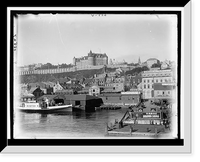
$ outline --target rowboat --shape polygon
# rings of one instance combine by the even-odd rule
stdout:
[[[41,107],[39,103],[35,102],[25,102],[27,103],[22,103],[21,106],[17,107],[17,109],[23,112],[34,113],[54,113],[59,112],[72,111],[72,107],[71,103],[70,105],[59,105],[51,106]]]

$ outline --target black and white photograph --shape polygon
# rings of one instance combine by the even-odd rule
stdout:
[[[69,146],[134,146],[136,152],[145,152],[145,146],[171,146],[169,152],[176,149],[173,145],[182,147],[179,151],[187,152],[189,148],[190,128],[190,107],[189,73],[190,59],[189,50],[186,49],[186,43],[190,42],[189,35],[183,33],[189,29],[187,16],[190,9],[190,4],[185,12],[183,8],[141,8],[90,7],[28,7],[10,8],[9,20],[7,26],[11,27],[8,33],[8,42],[10,43],[8,59],[10,64],[9,69],[10,73],[9,78],[10,83],[9,92],[10,102],[7,111],[7,130],[8,144],[12,146],[39,146],[67,146],[69,152],[77,152],[82,148],[77,149]],[[117,152],[121,149],[113,148],[113,152]],[[127,147],[122,152],[129,152]],[[89,151],[93,151],[92,147],[88,147]],[[109,149],[105,147],[104,152]],[[163,150],[155,149],[159,152]],[[163,152],[167,151],[164,147]]]
[[[178,134],[177,121],[177,87],[178,51],[178,19],[177,14],[114,14],[98,13],[100,14],[42,13],[38,14],[31,13],[27,14],[17,14],[14,20],[14,25],[15,29],[14,38],[17,43],[15,50],[15,70],[16,85],[14,91],[15,96],[14,117],[14,138],[42,138],[95,137],[110,137],[149,138],[155,137],[168,138],[177,138]]]

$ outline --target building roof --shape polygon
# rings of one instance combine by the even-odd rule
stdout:
[[[28,98],[31,97],[29,98],[35,97],[33,94],[27,93],[29,94],[23,94],[22,93],[21,98]]]
[[[72,89],[65,89],[61,90],[56,90],[56,92],[70,92],[75,90]]]
[[[101,92],[108,93],[117,93],[121,92],[121,91],[110,89],[105,89]]]
[[[171,85],[164,85],[161,83],[154,83],[154,90],[172,90],[173,88],[173,86]]]
[[[82,100],[83,101],[87,100],[100,99],[97,97],[85,94],[79,94],[77,95],[64,95],[66,99],[71,100]]]
[[[123,96],[119,93],[114,93],[112,94],[107,93],[99,95],[101,97],[120,97]]]
[[[52,87],[57,83],[52,82],[41,82],[48,86]]]
[[[159,60],[155,58],[150,58],[148,59],[146,60],[148,61],[155,60]]]
[[[67,78],[59,78],[58,81],[60,83],[65,83],[69,81],[71,81]]]
[[[32,93],[37,89],[39,88],[37,87],[31,87],[29,91],[28,92],[28,93]]]
[[[65,96],[63,95],[44,95],[40,97],[36,100],[43,100],[41,99],[48,98],[50,100],[52,100],[58,98],[56,99],[60,98],[65,99]]]

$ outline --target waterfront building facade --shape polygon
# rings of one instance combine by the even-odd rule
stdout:
[[[133,94],[124,94],[118,93],[120,94],[114,93],[116,94],[110,94],[107,93],[99,95],[100,98],[102,98],[104,104],[107,105],[137,105],[140,101],[140,94],[135,93]]]
[[[146,99],[151,99],[153,97],[154,83],[174,83],[174,78],[173,73],[171,69],[167,70],[162,70],[148,71],[144,71],[141,73],[142,77],[142,82],[143,98]]]
[[[175,97],[175,85],[171,84],[158,83],[154,83],[154,94],[153,92],[154,98],[159,99],[170,99]]]

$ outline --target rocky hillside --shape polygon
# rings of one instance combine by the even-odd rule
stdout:
[[[20,81],[21,79],[21,83],[29,83],[44,82],[48,81],[55,82],[60,79],[63,78],[67,78],[67,77],[71,78],[75,78],[79,80],[83,79],[84,78],[90,78],[94,76],[94,74],[100,74],[104,72],[104,71],[103,67],[102,69],[97,69],[85,70],[81,70],[73,72],[58,73],[54,74],[37,74],[25,75],[21,76]],[[107,68],[107,72],[112,72],[116,70],[117,69],[111,68]]]

